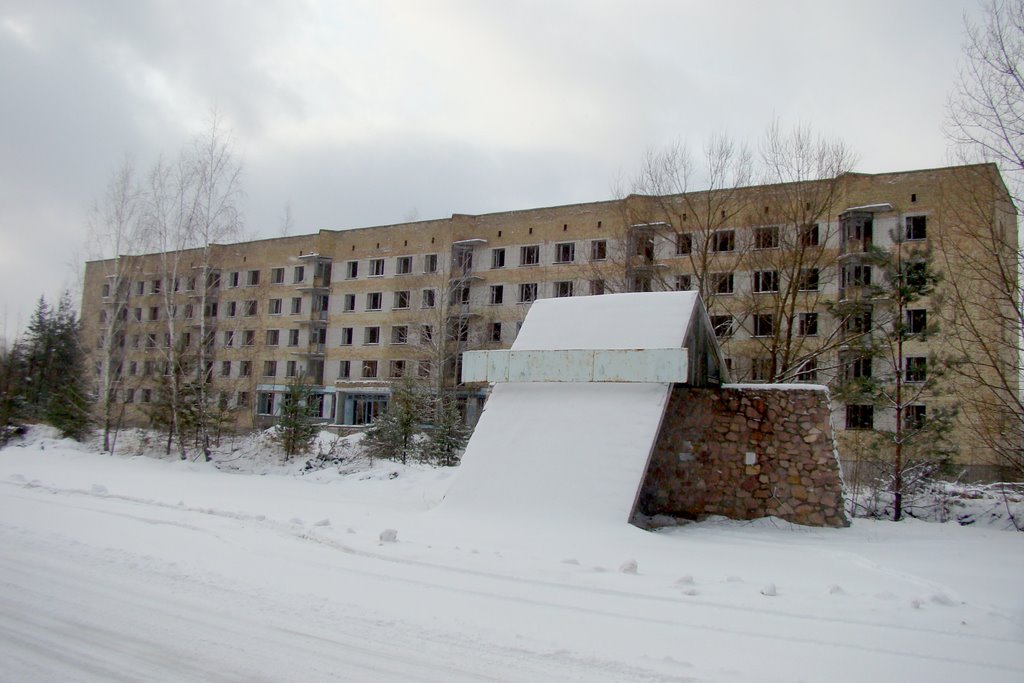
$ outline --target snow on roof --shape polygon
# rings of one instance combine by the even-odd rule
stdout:
[[[698,298],[697,292],[677,292],[634,293],[545,299],[534,301],[511,350],[612,349],[639,349],[682,348]]]

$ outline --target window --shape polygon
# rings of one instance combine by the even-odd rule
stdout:
[[[427,324],[423,324],[420,329],[420,344],[424,345],[428,344],[432,342],[433,336],[432,326]]]
[[[140,335],[133,335],[131,339],[131,347],[136,349],[139,348],[140,344]]]
[[[244,315],[247,317],[252,317],[257,315],[258,308],[258,304],[256,300],[248,300],[245,302]]]
[[[926,422],[927,414],[925,405],[917,404],[909,405],[904,408],[903,424],[907,429],[920,430],[924,428]]]
[[[284,267],[279,267],[277,268],[271,268],[271,284],[282,284],[284,281]]]
[[[239,374],[240,377],[250,377],[252,373],[252,362],[247,360],[240,361]]]
[[[231,373],[231,361],[227,360],[221,362],[221,377],[230,377]]]
[[[926,332],[927,328],[927,310],[923,309],[909,309],[906,315],[907,318],[906,323],[907,332],[911,334],[921,334]]]
[[[574,261],[575,255],[575,243],[570,242],[568,243],[559,243],[555,245],[555,263],[570,263]]]
[[[751,374],[751,379],[754,381],[764,382],[770,380],[772,377],[771,358],[759,357],[752,359]]]
[[[133,403],[135,395],[135,390],[131,388],[125,389],[125,396],[124,403]]]
[[[491,250],[492,258],[492,263],[491,267],[494,269],[505,268],[505,248],[496,248]]]
[[[759,227],[754,229],[754,248],[760,250],[771,249],[775,249],[779,247],[779,230],[778,226],[769,226],[765,227]]]
[[[376,326],[364,328],[364,345],[376,345],[380,343],[380,327]]]
[[[453,317],[448,319],[447,329],[446,331],[448,340],[453,341],[468,341],[469,324],[467,319],[463,317]]]
[[[688,233],[678,233],[676,236],[676,255],[686,255],[692,253],[692,235]]]
[[[380,277],[384,275],[384,259],[372,259],[369,261],[370,277]]]
[[[606,289],[605,285],[605,281],[600,279],[596,279],[589,282],[591,295],[603,295]]]
[[[537,283],[523,283],[519,285],[519,303],[528,303],[536,300],[537,296],[538,287]]]
[[[356,305],[356,294],[345,294],[343,301],[343,312],[350,312],[355,311]]]
[[[729,337],[733,332],[733,317],[729,315],[714,315],[710,317],[712,328],[716,337],[721,338]]]
[[[923,357],[907,357],[905,360],[905,382],[925,382],[927,374],[927,358]]]
[[[243,346],[253,346],[255,343],[255,330],[243,330]]]
[[[454,305],[458,304],[462,305],[466,305],[470,303],[470,287],[468,283],[460,282],[451,289],[450,294],[450,304]]]
[[[294,347],[298,346],[299,342],[299,329],[289,329],[288,332],[288,347]]]
[[[107,311],[105,309],[101,309],[99,315],[99,321],[100,323],[104,323],[107,321],[108,315]]]
[[[140,296],[144,294],[145,283],[142,281],[138,281],[136,284],[136,294]]]
[[[843,267],[841,273],[841,288],[849,287],[870,286],[872,278],[872,267],[869,265],[855,265],[851,264]]]
[[[382,307],[382,292],[372,292],[367,294],[366,299],[366,311],[379,311]]]
[[[152,390],[144,387],[141,391],[141,403],[150,403],[152,396]]]
[[[142,318],[142,308],[138,307],[133,309],[133,317],[135,321],[141,322]]]
[[[358,276],[358,261],[350,261],[346,263],[346,279],[356,279]]]
[[[305,279],[305,269],[303,265],[293,266],[293,283],[303,283]],[[282,282],[283,280],[283,272],[282,274]]]
[[[591,261],[602,261],[607,259],[607,240],[593,240],[591,243]]]
[[[926,230],[927,216],[908,216],[905,221],[905,240],[922,240],[926,239]]]
[[[819,224],[814,224],[812,225],[800,227],[800,238],[801,246],[806,247],[818,246],[820,238]]]
[[[351,362],[348,360],[340,360],[339,363],[338,376],[337,374],[338,379],[348,379],[350,376],[351,366]]]
[[[129,376],[133,376],[137,375],[138,371],[138,365],[137,361],[131,361],[129,364]]]
[[[394,298],[393,309],[405,309],[409,308],[410,300],[410,291],[406,290],[394,292]]]
[[[855,430],[868,430],[873,429],[873,422],[874,406],[870,405],[846,405],[846,429]]]
[[[237,301],[228,301],[226,309],[226,317],[230,318],[236,316],[237,312]]]
[[[218,310],[218,305],[216,301],[209,301],[205,304],[204,317],[216,317]]]
[[[155,348],[157,344],[157,338],[155,333],[148,333],[146,343],[146,348]]]
[[[361,376],[364,378],[373,378],[377,377],[378,363],[376,360],[364,360],[362,363],[362,371]]]
[[[770,336],[774,334],[775,330],[773,314],[755,314],[753,318],[754,336]]]
[[[396,258],[396,275],[412,274],[412,256],[405,256]]]
[[[344,346],[348,346],[353,344],[354,336],[354,328],[348,327],[342,327],[341,330],[341,339],[340,344]]]
[[[247,286],[255,286],[259,285],[260,279],[260,270],[250,270],[247,274]]]
[[[675,285],[676,291],[690,291],[692,288],[692,275],[688,274],[681,274],[676,276]]]
[[[797,382],[816,382],[818,377],[817,372],[817,363],[816,359],[812,358],[803,362],[799,367],[795,378]]]
[[[404,360],[391,360],[389,367],[389,376],[392,378],[400,378],[404,376],[405,372],[405,366],[406,364]]]
[[[162,283],[160,279],[156,279],[151,282],[151,294],[157,294],[161,292],[161,287]]]
[[[501,342],[501,322],[492,322],[490,326],[490,338],[489,336],[491,342]]]
[[[503,304],[503,285],[492,285],[490,288],[490,305],[499,305]]]
[[[862,310],[849,316],[844,323],[844,331],[849,334],[864,334],[870,332],[872,328],[872,315],[871,310]]]
[[[273,360],[265,360],[263,368],[263,375],[266,377],[275,377],[277,373],[277,362]]]
[[[819,290],[820,272],[818,268],[801,268],[799,278],[799,289],[802,291],[815,291]]]
[[[282,299],[270,299],[268,305],[269,315],[280,315],[282,311]]]
[[[799,313],[798,320],[798,334],[803,337],[814,336],[818,336],[818,313],[814,312]]]
[[[229,281],[229,287],[238,287],[240,283],[240,272],[233,272],[229,274],[228,283]]]
[[[401,326],[392,326],[391,343],[394,344],[406,344],[408,339],[408,326],[403,325]]]
[[[634,278],[632,291],[637,292],[652,292],[652,281],[650,276],[642,275]]]
[[[297,362],[294,360],[289,360],[286,364],[286,371],[285,376],[289,378],[293,378],[297,376]]]
[[[436,307],[436,290],[432,289],[425,289],[422,291],[421,304],[421,308],[427,309]]]
[[[183,332],[180,336],[180,343],[183,348],[188,348],[191,344],[191,332]]]
[[[711,252],[731,252],[735,250],[735,234],[733,230],[722,230],[712,233]]]
[[[431,372],[432,364],[430,360],[420,360],[418,363],[418,375],[422,378],[428,378],[431,376]]]
[[[265,344],[268,346],[279,346],[280,331],[275,329],[273,330],[267,330]]]
[[[844,377],[846,380],[863,379],[872,377],[872,361],[870,356],[856,356],[848,357],[843,366]]]
[[[237,393],[236,404],[239,407],[245,407],[249,405],[249,392],[243,391]]]
[[[149,312],[148,319],[150,321],[155,321],[159,319],[159,308],[155,306],[149,308]]]
[[[569,297],[573,296],[574,284],[572,281],[559,281],[554,283],[555,297]]]
[[[271,392],[258,392],[258,413],[262,415],[273,415],[274,399],[274,394]]]
[[[728,273],[711,273],[711,291],[715,294],[734,294],[734,274],[730,272]]]
[[[234,330],[228,330],[224,332],[223,339],[224,339],[223,343],[225,347],[232,347],[234,342]]]
[[[424,273],[432,273],[437,272],[438,266],[438,254],[428,254],[424,256]]]
[[[529,266],[539,264],[540,249],[539,245],[534,245],[530,246],[523,246],[520,250],[520,266]]]
[[[753,273],[753,291],[757,293],[778,292],[779,288],[778,275],[777,271],[757,271]]]

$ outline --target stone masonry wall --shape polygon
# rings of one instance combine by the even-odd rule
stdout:
[[[638,502],[638,511],[647,515],[663,514],[692,519],[721,515],[736,519],[752,519],[772,515],[797,524],[838,527],[850,524],[844,511],[841,476],[830,423],[828,395],[824,389],[762,386],[739,386],[703,389],[677,385],[672,392]]]

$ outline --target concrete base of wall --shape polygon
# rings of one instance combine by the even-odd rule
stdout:
[[[660,514],[695,520],[715,514],[742,520],[773,515],[797,524],[838,527],[850,525],[844,509],[842,476],[833,437],[827,392],[823,388],[753,387],[693,388],[677,384],[673,389],[639,497],[637,511],[648,516]]]

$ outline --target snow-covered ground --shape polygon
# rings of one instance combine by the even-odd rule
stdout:
[[[944,523],[856,521],[850,529],[812,529],[769,520],[747,523],[712,521],[649,533],[627,525],[577,518],[520,521],[461,506],[437,506],[459,471],[382,463],[302,474],[302,462],[282,467],[255,442],[212,464],[97,453],[84,446],[51,440],[36,429],[27,441],[0,450],[0,681],[47,681],[594,680],[801,681],[1024,681],[1024,534]]]

